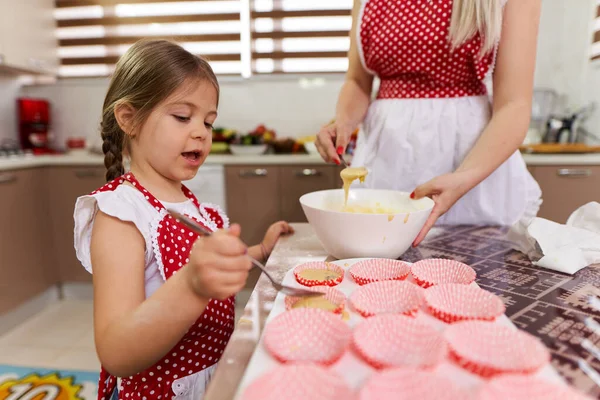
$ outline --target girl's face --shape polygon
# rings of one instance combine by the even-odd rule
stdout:
[[[132,160],[137,164],[142,163],[150,167],[158,173],[169,180],[179,182],[193,178],[211,150],[212,140],[212,128],[217,116],[217,91],[210,82],[204,80],[187,82],[154,109],[144,123],[131,144]]]

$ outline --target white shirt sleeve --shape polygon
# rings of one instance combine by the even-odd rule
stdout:
[[[87,271],[92,273],[90,249],[93,226],[96,215],[99,210],[106,214],[124,221],[133,223],[142,235],[146,244],[145,255],[145,265],[149,264],[152,257],[152,249],[150,229],[150,224],[156,212],[138,190],[125,185],[121,185],[113,191],[99,192],[93,195],[82,196],[77,199],[74,211],[74,244],[77,257]]]

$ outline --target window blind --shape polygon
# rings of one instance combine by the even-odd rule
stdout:
[[[90,0],[55,0],[55,14],[59,44],[60,77],[105,76],[111,74],[118,58],[136,41],[146,37],[166,38],[175,40],[193,53],[202,55],[210,61],[216,73],[247,76],[253,74],[346,72],[348,65],[347,57],[353,0]]]
[[[208,59],[216,74],[244,75],[242,57],[245,48],[250,46],[249,29],[249,18],[244,29],[243,1],[223,0],[205,0],[201,1],[183,0],[55,0],[55,15],[59,45],[59,56],[60,60],[59,75],[63,77],[92,76],[105,76],[111,74],[119,57],[137,40],[148,37],[165,38],[173,40],[179,43],[190,52],[202,55]],[[250,60],[246,60],[249,70]]]
[[[591,58],[594,60],[600,60],[600,0],[598,0],[596,11],[596,16],[594,22],[593,35],[593,41],[592,45]]]
[[[252,72],[259,74],[286,73],[312,73],[345,72],[348,67],[347,54],[350,42],[349,35],[352,21],[351,16],[353,0],[250,0],[250,13],[252,36]]]

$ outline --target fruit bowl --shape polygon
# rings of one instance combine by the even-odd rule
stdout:
[[[266,152],[268,148],[268,144],[246,145],[232,144],[228,146],[232,154],[237,155],[261,155]]]
[[[392,212],[383,214],[351,213],[342,211],[344,200],[344,189],[336,189],[313,192],[303,195],[299,200],[309,223],[313,228],[322,245],[329,254],[339,259],[356,258],[385,258],[396,259],[406,252],[424,225],[434,206],[433,200],[425,198],[417,200],[410,199],[409,193],[386,190],[364,189],[351,189],[349,193],[348,204],[371,208],[384,207]]]

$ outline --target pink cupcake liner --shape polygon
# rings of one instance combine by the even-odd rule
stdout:
[[[337,307],[332,312],[336,314],[340,314],[344,311],[346,299],[346,296],[340,291],[332,287],[324,286],[314,286],[316,287],[311,287],[307,290],[312,291],[319,292],[324,294],[324,298],[334,304]],[[292,310],[295,304],[299,301],[303,299],[304,297],[287,296],[285,299],[286,310]]]
[[[297,266],[294,270],[294,275],[298,283],[304,286],[312,287],[313,286],[335,286],[341,283],[344,277],[344,270],[340,267],[334,264],[325,262],[309,262]],[[335,276],[330,279],[324,280],[319,280],[307,279],[301,276],[301,272],[314,269],[319,270],[327,270],[332,271]]]
[[[310,362],[329,365],[337,361],[344,353],[349,346],[352,338],[352,333],[350,328],[339,316],[327,311],[311,308],[298,308],[283,313],[274,318],[265,328],[264,344],[268,352],[275,358],[281,362]]]
[[[547,364],[550,359],[550,354],[543,344],[535,337],[523,331],[489,322],[481,321],[463,321],[451,325],[447,328],[444,335],[448,343],[450,351],[450,358],[463,368],[475,374],[488,378],[501,374],[520,373],[525,374],[534,373]]]
[[[388,314],[375,316],[364,321],[355,330],[353,336],[353,345],[359,355],[375,368],[410,367],[429,368],[438,365],[447,356],[447,345],[441,332],[428,325],[407,316]]]
[[[350,298],[350,302],[355,310],[364,317],[369,317],[374,315],[391,313],[394,314],[402,314],[414,316],[420,307],[424,303],[423,290],[419,287],[409,282],[403,281],[382,281],[368,284],[360,287],[354,291]]]
[[[411,266],[411,273],[416,282],[422,287],[426,288],[434,285],[448,283],[470,284],[476,279],[476,273],[472,268],[465,264],[457,261],[445,259],[427,259],[417,262]]]
[[[492,293],[474,286],[453,283],[433,286],[425,290],[424,297],[429,312],[437,318],[448,323],[452,323],[464,320],[479,320],[492,321],[504,314],[506,307],[500,298]]]
[[[431,372],[412,368],[402,368],[398,369],[392,369],[377,373],[368,380],[359,393],[359,400],[463,400],[469,398],[467,394],[462,390],[456,387],[451,381]]]
[[[529,375],[504,375],[493,379],[486,384],[479,393],[478,400],[504,400],[506,399],[517,400],[591,400],[591,398],[569,387],[555,384],[546,380]]]
[[[308,399],[315,400],[326,400],[355,399],[354,394],[341,377],[333,371],[317,365],[297,364],[279,366],[260,377],[251,383],[244,392],[241,400],[304,400]]]
[[[352,277],[359,285],[363,285],[374,282],[389,280],[403,280],[407,278],[410,272],[410,266],[404,262],[398,260],[388,259],[371,259],[358,262],[351,267],[349,271]]]

